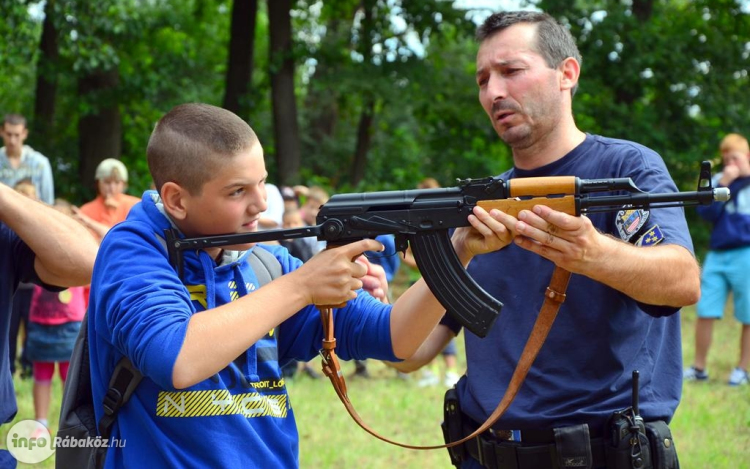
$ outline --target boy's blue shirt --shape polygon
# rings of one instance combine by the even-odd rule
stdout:
[[[730,183],[729,188],[731,195],[731,199],[725,202],[717,201],[708,206],[698,206],[697,210],[700,216],[705,220],[713,224],[709,246],[711,250],[723,250],[750,247],[750,177],[739,177]],[[723,173],[719,173],[713,176],[713,186],[718,187]]]
[[[155,203],[156,192],[147,191],[125,221],[111,230],[103,240],[94,269],[89,308],[89,331],[94,403],[101,403],[115,363],[125,354],[143,374],[144,378],[129,402],[121,409],[112,433],[114,438],[125,441],[125,448],[109,448],[105,467],[294,467],[298,466],[298,437],[293,410],[279,366],[293,359],[308,361],[317,355],[323,335],[319,312],[309,305],[271,331],[217,375],[186,389],[176,390],[172,384],[173,367],[184,340],[189,320],[193,314],[225,304],[258,289],[258,281],[247,260],[248,252],[241,253],[232,261],[218,266],[204,251],[184,251],[184,282],[180,280],[168,260],[161,236],[170,223]],[[390,334],[390,307],[361,292],[357,298],[335,312],[337,353],[343,360],[371,358],[394,360]],[[280,246],[258,245],[254,249],[267,249],[279,260],[284,274],[303,265]],[[97,420],[103,416],[102,405],[95,407]]]

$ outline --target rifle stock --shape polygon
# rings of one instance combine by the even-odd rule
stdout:
[[[577,216],[588,212],[617,211],[627,208],[643,208],[648,209],[679,206],[705,205],[729,199],[729,190],[724,188],[714,189],[711,185],[710,162],[703,161],[697,191],[660,194],[651,194],[640,191],[630,178],[585,180],[572,176],[513,179],[506,181],[496,177],[459,181],[460,186],[448,188],[345,194],[336,194],[320,208],[316,225],[312,227],[210,236],[195,238],[181,238],[176,229],[165,230],[170,260],[182,276],[182,250],[224,246],[314,236],[331,244],[345,244],[384,234],[395,234],[397,250],[402,251],[411,246],[420,272],[434,295],[453,317],[468,330],[480,337],[485,337],[500,313],[503,303],[483,290],[466,272],[452,247],[449,230],[469,225],[468,216],[477,205],[487,210],[495,208],[514,216],[524,209],[530,209],[535,205],[545,205],[555,210]],[[620,195],[590,196],[595,192],[620,192]]]

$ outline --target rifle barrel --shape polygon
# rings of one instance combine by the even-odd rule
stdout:
[[[709,205],[715,201],[729,201],[729,190],[725,188],[716,188],[709,190],[657,194],[643,193],[630,193],[622,195],[587,197],[582,197],[580,201],[581,213],[588,213],[609,211],[619,206],[631,205],[635,207],[656,208],[703,205]]]

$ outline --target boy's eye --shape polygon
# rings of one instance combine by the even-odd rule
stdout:
[[[239,188],[237,189],[230,194],[232,195],[239,195],[245,192],[244,188]]]

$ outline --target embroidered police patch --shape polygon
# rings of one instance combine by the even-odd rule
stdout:
[[[659,243],[664,240],[664,235],[661,231],[658,225],[654,225],[635,242],[635,246],[653,246]]]
[[[616,216],[615,222],[620,238],[627,242],[644,226],[650,216],[650,212],[648,210],[638,209],[626,209],[618,212]]]

